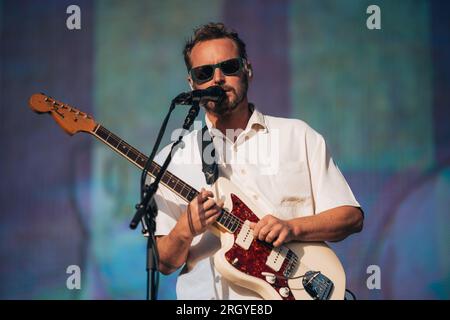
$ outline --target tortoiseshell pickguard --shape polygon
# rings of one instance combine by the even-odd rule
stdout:
[[[248,250],[245,250],[235,243],[234,243],[231,249],[226,252],[225,256],[228,262],[236,269],[249,275],[265,280],[265,276],[261,275],[262,272],[268,272],[277,275],[283,276],[283,271],[288,263],[286,258],[278,273],[266,265],[267,259],[271,252],[272,246],[265,242],[255,239]],[[259,219],[244,203],[241,199],[234,194],[231,194],[232,204],[232,209],[231,213],[243,221],[248,220],[255,223],[259,221]],[[289,287],[286,279],[277,278],[274,284],[270,284],[283,300],[296,300],[290,291],[288,297],[282,297],[279,293],[279,289],[283,287]],[[233,234],[235,242],[241,229],[240,225]],[[232,263],[237,257],[238,263],[232,264]]]

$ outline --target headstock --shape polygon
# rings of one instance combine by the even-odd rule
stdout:
[[[54,99],[41,93],[37,94],[33,94],[29,100],[29,105],[32,110],[38,113],[50,113],[56,121],[65,131],[71,135],[81,131],[86,132],[93,132],[97,124],[92,117],[68,105]]]

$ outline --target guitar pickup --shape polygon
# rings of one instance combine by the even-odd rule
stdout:
[[[238,235],[237,236],[235,243],[245,250],[248,250],[250,247],[254,238],[253,235],[253,231],[250,227],[250,221],[246,220],[242,226],[240,231]]]

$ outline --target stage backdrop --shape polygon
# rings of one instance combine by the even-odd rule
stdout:
[[[86,133],[68,137],[49,116],[34,114],[27,105],[30,94],[44,92],[93,115],[96,120],[146,154],[150,152],[170,100],[180,92],[189,90],[181,50],[194,27],[210,21],[222,21],[239,32],[247,45],[255,76],[250,89],[250,98],[261,111],[273,115],[303,119],[324,136],[336,162],[350,184],[366,215],[364,231],[332,245],[346,269],[348,286],[359,299],[450,299],[450,109],[450,4],[446,1],[405,0],[401,1],[364,0],[276,1],[125,1],[7,0],[0,3],[0,299],[145,299],[145,238],[128,228],[139,194],[139,170]],[[381,30],[368,30],[366,7],[375,3],[381,8]],[[176,274],[161,278],[159,299],[174,299]],[[66,270],[72,264],[81,268],[81,290],[68,290]],[[70,5],[78,5],[81,15],[81,30],[68,30],[66,22],[70,15],[66,11]],[[367,285],[371,266],[380,267],[382,288],[371,289]],[[179,108],[171,120],[164,143],[168,143],[171,131],[182,124],[186,109]]]

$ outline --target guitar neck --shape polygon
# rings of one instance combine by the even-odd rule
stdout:
[[[135,165],[142,170],[149,158],[110,131],[101,125],[97,125],[92,134],[115,151]],[[161,179],[161,182],[180,197],[187,202],[189,202],[197,196],[198,191],[172,174],[168,171],[165,171]],[[156,178],[161,168],[162,167],[152,160],[148,173],[152,178]]]
[[[98,124],[91,133],[93,135],[112,149],[142,170],[148,160],[148,157],[104,127],[102,125]],[[194,199],[198,194],[199,192],[177,177],[168,171],[165,171],[160,182],[188,203]],[[220,226],[233,233],[237,226],[236,223],[236,219],[232,214],[223,209],[223,213],[216,221]],[[148,174],[155,179],[162,167],[152,160]]]

